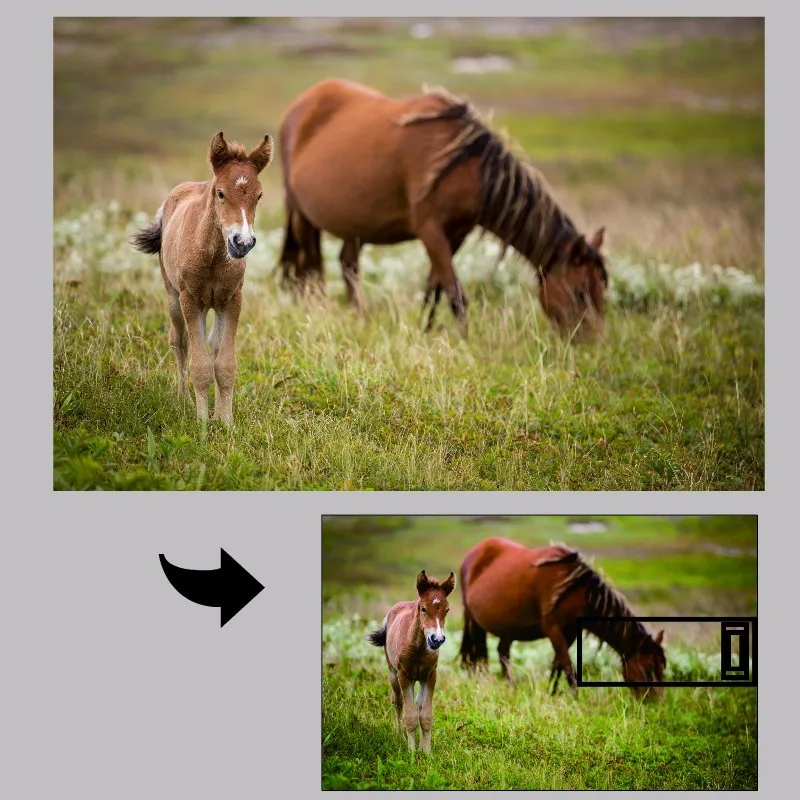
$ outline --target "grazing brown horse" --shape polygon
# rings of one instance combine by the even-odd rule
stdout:
[[[235,338],[242,302],[242,289],[246,264],[245,256],[256,243],[253,226],[256,207],[262,193],[258,175],[272,161],[273,141],[269,135],[249,154],[237,142],[227,143],[221,131],[212,139],[209,155],[213,178],[203,182],[184,182],[173,188],[148,227],[135,235],[132,245],[143,253],[158,254],[162,277],[168,294],[168,310],[171,321],[170,344],[177,356],[179,392],[188,399],[187,362],[191,352],[190,368],[198,420],[208,418],[208,394],[212,376],[216,385],[214,418],[232,424],[233,389],[236,375]],[[209,308],[215,311],[213,328],[209,340],[212,354],[207,353],[205,341],[206,318]]]
[[[538,272],[540,300],[546,315],[563,331],[577,329],[585,333],[601,327],[607,272],[601,252],[603,228],[587,241],[556,203],[540,174],[515,156],[467,103],[440,89],[407,99],[393,99],[353,82],[330,79],[309,88],[290,105],[281,122],[279,136],[282,155],[286,219],[281,265],[284,282],[304,285],[309,278],[324,280],[320,236],[324,230],[343,240],[340,262],[350,300],[361,306],[357,259],[363,244],[389,245],[419,238],[431,261],[422,311],[432,299],[427,329],[431,327],[440,294],[444,291],[457,318],[465,323],[467,300],[453,269],[453,256],[476,224],[528,259]]]
[[[392,704],[395,708],[398,733],[402,733],[401,724],[404,720],[409,750],[415,750],[416,728],[421,727],[420,747],[425,752],[431,752],[432,701],[437,678],[438,650],[445,640],[444,629],[449,606],[447,598],[455,586],[455,576],[452,572],[442,584],[428,577],[423,569],[416,578],[418,600],[396,603],[389,611],[380,628],[369,635],[368,639],[373,645],[384,648],[392,691]],[[414,685],[418,681],[420,685],[418,696],[414,699]]]
[[[493,537],[480,542],[469,551],[462,562],[460,580],[464,609],[464,630],[461,649],[462,664],[477,665],[488,660],[486,641],[487,632],[499,637],[498,651],[504,676],[511,682],[510,648],[513,641],[531,641],[547,637],[556,651],[552,673],[554,694],[562,669],[572,689],[578,684],[568,650],[578,634],[577,618],[582,617],[631,617],[635,615],[623,597],[613,589],[586,563],[578,552],[563,545],[533,550],[506,539]],[[621,655],[623,676],[626,682],[662,680],[666,663],[662,642],[663,630],[654,639],[639,622],[587,621],[582,626]],[[661,694],[661,688],[642,687],[630,684],[638,698],[653,688],[653,697]]]

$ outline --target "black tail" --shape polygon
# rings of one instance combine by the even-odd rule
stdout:
[[[385,646],[387,639],[387,629],[385,623],[384,625],[371,633],[366,638],[370,643],[377,647],[381,647]]]
[[[285,288],[289,286],[298,278],[300,249],[300,244],[295,236],[292,224],[292,217],[293,213],[287,204],[284,231],[284,240],[282,250],[279,259],[279,265],[281,269],[281,285]]]
[[[466,605],[464,611],[464,627],[460,653],[462,661],[462,666],[474,667],[483,662],[488,662],[488,653],[486,639],[486,631],[479,626],[472,617]]]
[[[131,243],[135,249],[146,254],[156,254],[160,252],[162,239],[162,219],[161,214],[145,228],[135,233]]]

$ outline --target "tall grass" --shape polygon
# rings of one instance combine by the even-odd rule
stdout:
[[[440,654],[439,676],[434,701],[432,755],[410,754],[404,737],[397,735],[383,653],[365,642],[363,636],[377,621],[354,615],[328,618],[323,626],[323,684],[322,789],[650,789],[673,790],[704,789],[751,790],[757,788],[757,738],[756,689],[734,688],[667,688],[660,703],[640,703],[627,688],[579,688],[573,696],[562,681],[557,696],[550,696],[546,683],[553,654],[548,642],[514,647],[512,658],[516,684],[512,689],[501,680],[496,656],[490,648],[490,671],[471,675],[457,665],[461,620],[448,620],[447,640]],[[674,645],[668,649],[668,680],[702,680],[716,677],[717,655]],[[618,659],[606,649],[599,652],[589,643],[585,653],[592,666],[584,675],[590,679],[620,680]]]
[[[274,270],[281,233],[260,229],[258,251],[250,261],[237,348],[240,370],[234,404],[236,427],[231,433],[212,424],[204,434],[176,393],[174,359],[167,341],[168,321],[156,260],[133,252],[126,240],[147,217],[112,205],[58,220],[55,226],[54,349],[55,486],[59,488],[522,489],[759,489],[763,484],[763,286],[735,269],[678,269],[629,264],[611,254],[612,287],[606,340],[582,348],[557,337],[540,313],[530,268],[514,258],[497,266],[496,244],[490,242],[467,245],[456,263],[471,301],[469,338],[462,338],[446,307],[440,308],[438,329],[426,336],[420,324],[421,289],[428,263],[419,244],[368,250],[362,261],[369,311],[363,320],[343,304],[342,278],[331,268],[327,297],[298,302],[277,287]],[[335,257],[337,244],[326,241],[326,257]]]

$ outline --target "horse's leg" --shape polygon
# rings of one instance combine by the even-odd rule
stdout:
[[[404,720],[408,741],[408,746],[411,751],[415,750],[416,742],[416,731],[419,725],[419,713],[415,704],[414,691],[414,681],[410,680],[402,670],[398,670],[398,681],[400,685],[403,703]]]
[[[426,332],[431,329],[435,312],[440,299],[442,286],[437,282],[434,267],[432,265],[428,280],[425,294],[423,299],[422,312],[423,315],[433,294],[433,302],[426,327]],[[451,252],[451,259],[456,253],[471,230],[471,226],[460,228],[448,236]]]
[[[555,657],[551,668],[550,679],[554,679],[552,689],[552,695],[556,695],[557,686],[563,670],[557,657]],[[577,636],[577,626],[566,627],[563,633],[568,649],[572,646]]]
[[[575,689],[577,686],[577,681],[572,663],[569,654],[569,643],[562,630],[557,625],[553,625],[544,631],[554,648],[556,658],[564,672],[571,688]]]
[[[513,639],[501,637],[498,646],[498,653],[502,670],[502,675],[509,683],[513,688],[514,682],[510,666],[510,649]]]
[[[168,290],[168,310],[171,322],[169,338],[170,344],[176,355],[178,375],[178,385],[180,396],[189,400],[188,377],[188,356],[189,340],[186,325],[181,307],[180,294],[169,285]]]
[[[431,330],[436,309],[440,299],[442,288],[435,280],[433,267],[428,280],[421,311],[423,316],[428,305],[431,299],[431,295],[433,295],[433,299],[430,310],[427,323],[424,330],[428,332]]]
[[[447,295],[454,314],[466,333],[466,314],[468,302],[464,294],[463,289],[454,272],[452,261],[453,252],[450,241],[439,223],[434,220],[430,220],[422,224],[418,233],[420,239],[425,247],[431,262],[431,271],[428,281],[428,287],[426,293],[426,301],[430,296],[431,291],[441,287]],[[426,330],[430,330],[438,297],[435,297],[433,305]]]
[[[206,420],[208,416],[208,392],[214,370],[214,361],[206,349],[205,333],[206,321],[206,314],[201,305],[185,290],[180,292],[180,304],[188,334],[190,359],[189,368],[195,395],[197,414],[198,420]]]
[[[434,315],[440,299],[442,288],[441,284],[437,280],[435,267],[432,264],[427,283],[422,306],[422,314],[423,316],[433,294],[433,302],[426,327],[426,332],[431,330]],[[471,230],[471,226],[466,226],[456,230],[448,236],[451,252],[451,259],[456,253]]]
[[[558,657],[554,657],[553,663],[551,669],[548,683],[552,682],[552,695],[556,695],[557,686],[560,678],[563,671],[558,661]]]
[[[224,324],[224,313],[220,310],[215,308],[214,315],[214,319],[211,331],[208,338],[208,343],[212,358],[215,362],[219,352]],[[215,405],[214,418],[217,418],[217,412],[219,408],[221,394],[219,384],[215,374]]]
[[[347,291],[348,300],[355,305],[357,312],[362,313],[364,305],[358,271],[359,267],[358,260],[362,242],[357,238],[344,240],[340,255],[340,264]]]
[[[217,390],[214,413],[214,419],[218,419],[229,425],[233,423],[232,405],[234,385],[237,369],[235,353],[235,339],[242,302],[242,294],[240,288],[229,299],[223,308],[215,311],[215,316],[213,340],[214,354],[214,377]]]
[[[418,698],[419,710],[419,719],[421,730],[420,744],[423,752],[430,753],[431,747],[431,736],[433,716],[432,709],[432,702],[437,676],[435,668],[428,675],[426,682],[420,684],[419,699]]]
[[[403,696],[398,677],[398,672],[390,667],[390,682],[392,689],[392,697],[391,701],[395,711],[396,717],[396,726],[398,735],[402,733],[403,701]]]

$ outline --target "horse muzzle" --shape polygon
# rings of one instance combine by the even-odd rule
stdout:
[[[445,641],[445,635],[438,636],[435,634],[430,634],[428,637],[428,645],[429,649],[433,650],[437,650]]]
[[[227,248],[229,256],[234,259],[241,259],[245,257],[255,245],[256,241],[255,237],[244,237],[239,234],[235,234],[227,239]]]

